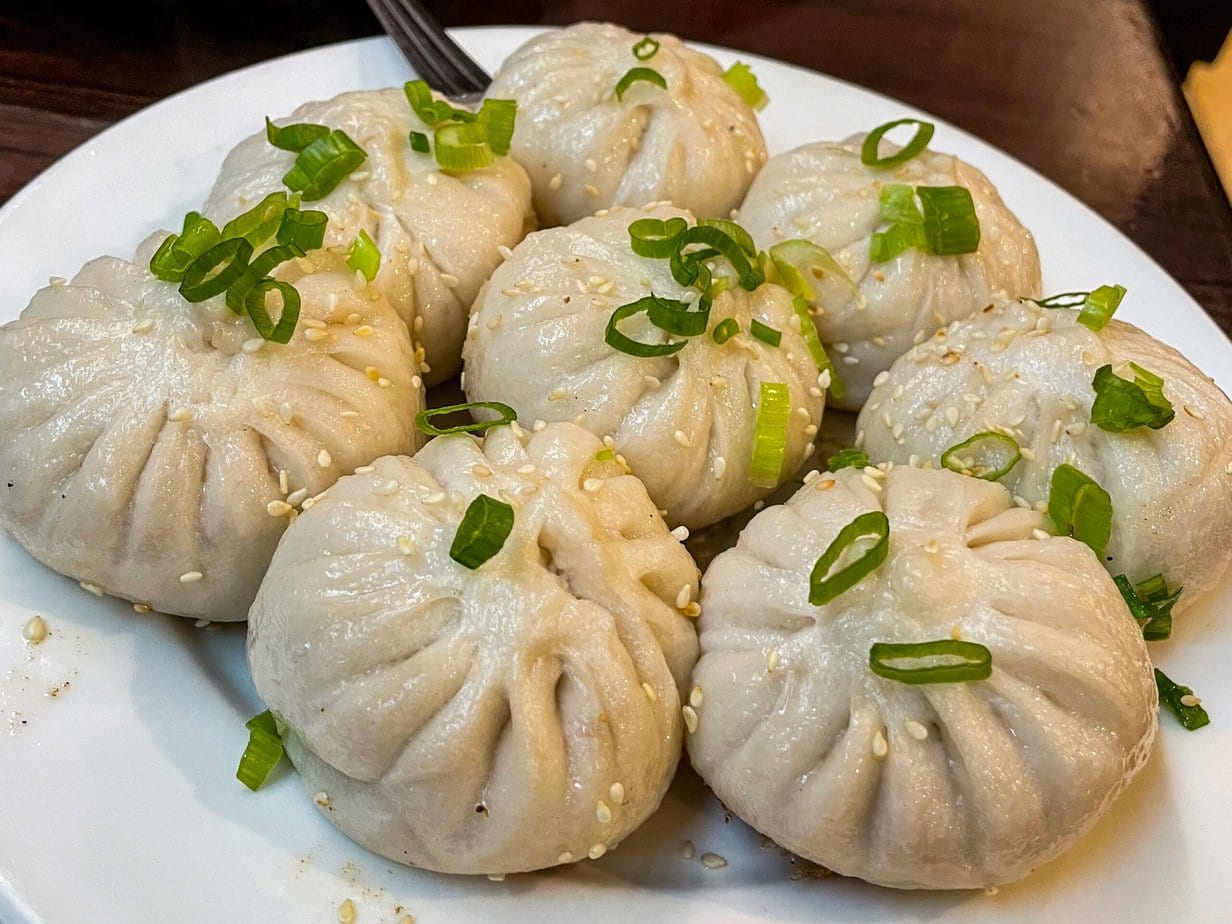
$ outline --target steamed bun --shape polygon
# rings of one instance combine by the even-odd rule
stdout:
[[[511,152],[531,176],[536,211],[543,225],[569,224],[602,208],[619,205],[639,207],[653,201],[669,201],[702,217],[728,217],[767,155],[755,113],[723,79],[721,67],[707,55],[690,48],[673,35],[654,34],[660,49],[648,60],[638,60],[631,50],[644,36],[610,24],[581,23],[534,37],[511,55],[495,75],[487,97],[517,99],[519,113]],[[634,82],[619,102],[614,95],[617,83],[633,67],[649,67],[664,77],[666,90],[648,82]]]
[[[821,339],[833,356],[847,388],[847,395],[834,406],[857,411],[867,397],[874,377],[920,339],[986,305],[991,295],[1003,291],[1014,297],[1039,295],[1040,263],[1033,237],[1003,203],[995,188],[980,171],[953,156],[927,150],[901,166],[883,170],[864,166],[860,160],[861,134],[840,143],[815,142],[772,157],[754,181],[740,210],[740,220],[760,248],[767,249],[783,240],[804,238],[830,252],[857,288],[831,283],[810,303]],[[885,184],[967,187],[972,196],[981,229],[980,247],[973,254],[938,256],[910,248],[884,264],[870,261],[871,235],[885,226],[880,216],[880,191]],[[897,146],[882,140],[882,156],[888,156]]]
[[[1090,828],[1146,761],[1156,732],[1157,697],[1144,640],[1115,587],[1086,545],[1040,532],[1041,515],[1014,507],[1004,487],[949,472],[845,468],[807,483],[787,504],[760,512],[743,532],[736,547],[716,558],[703,577],[700,659],[693,676],[701,701],[688,745],[692,764],[729,809],[783,846],[838,873],[897,888],[978,888],[1014,881],[1064,851]],[[955,638],[982,644],[992,653],[992,675],[981,681],[911,684],[885,678],[870,670],[870,648],[874,642],[909,643]],[[858,514],[884,509],[890,528],[887,560],[855,586],[818,608],[809,603],[809,574],[820,554]]]
[[[525,172],[512,158],[502,157],[486,168],[454,174],[442,170],[431,153],[415,153],[408,140],[410,131],[433,133],[415,114],[401,88],[343,93],[331,100],[306,103],[275,124],[309,122],[345,131],[368,155],[360,167],[325,198],[301,206],[324,211],[330,218],[324,246],[347,248],[363,229],[382,252],[381,266],[373,284],[400,314],[425,352],[429,383],[439,382],[456,371],[469,308],[481,285],[500,261],[500,248],[516,245],[533,221],[530,210],[530,185]],[[282,178],[294,163],[297,154],[271,146],[263,130],[243,141],[228,154],[202,212],[220,226],[282,186]]]
[[[344,264],[297,278],[294,263],[285,265],[302,299],[299,327],[288,345],[260,341],[249,319],[232,314],[221,296],[193,305],[181,297],[175,284],[158,281],[146,267],[161,234],[150,239],[133,263],[107,256],[90,262],[68,283],[56,283],[39,291],[19,318],[0,328],[0,431],[6,435],[0,447],[0,525],[41,562],[96,589],[172,614],[222,621],[243,619],[294,506],[328,488],[336,478],[382,454],[413,451],[420,440],[411,422],[423,403],[407,327],[383,298],[355,288]]]
[[[260,695],[288,728],[284,738],[307,793],[328,796],[328,818],[358,842],[392,860],[444,872],[494,874],[530,870],[602,855],[640,825],[660,803],[681,753],[681,693],[697,654],[694,628],[678,608],[697,593],[697,571],[685,549],[672,538],[638,480],[602,458],[603,443],[575,426],[562,423],[526,438],[517,426],[489,430],[484,441],[463,435],[436,437],[415,458],[389,457],[342,481],[287,531],[251,612],[248,651],[252,675]],[[448,554],[466,507],[480,493],[512,503],[515,522],[499,553],[471,571]]]
[[[1185,586],[1177,611],[1214,586],[1232,558],[1232,404],[1215,383],[1174,350],[1129,324],[1113,320],[1097,333],[1076,322],[1077,310],[1042,308],[1030,301],[1002,300],[964,321],[958,322],[900,358],[875,388],[859,420],[863,447],[874,460],[937,466],[944,451],[980,432],[1002,427],[1024,450],[1022,460],[1000,481],[1025,503],[1046,511],[1052,472],[1063,462],[1076,466],[1110,494],[1113,511],[1112,530],[1104,564],[1112,574],[1125,573],[1134,584],[1160,572],[1171,585]],[[1134,378],[1122,368],[1131,361],[1164,379],[1163,392],[1175,408],[1175,417],[1162,428],[1109,433],[1091,422],[1094,372],[1106,364],[1123,377]]]
[[[688,291],[673,279],[667,260],[641,257],[630,248],[629,225],[643,217],[694,219],[685,211],[661,205],[650,211],[623,209],[530,235],[498,269],[476,303],[464,351],[466,393],[471,401],[501,401],[516,409],[522,421],[573,421],[601,436],[609,436],[669,521],[692,529],[711,524],[750,505],[773,489],[750,481],[761,382],[782,383],[788,387],[792,411],[787,427],[786,458],[778,480],[787,480],[811,453],[825,403],[817,366],[802,336],[789,292],[770,283],[748,293],[733,282],[713,301],[708,330],[672,356],[642,358],[620,352],[605,342],[605,330],[615,308],[652,294],[671,299],[689,298]],[[660,343],[663,334],[642,313],[625,321],[620,329],[640,342]],[[783,333],[778,348],[753,338],[749,332],[753,317]],[[727,317],[738,321],[741,332],[722,345],[713,341],[712,330]]]

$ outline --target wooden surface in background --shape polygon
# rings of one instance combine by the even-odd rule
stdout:
[[[561,24],[582,19],[609,19],[636,29],[657,29],[790,61],[894,96],[938,115],[1000,147],[1063,186],[1124,231],[1186,287],[1228,333],[1232,333],[1232,212],[1194,127],[1147,6],[1142,0],[1033,0],[1029,4],[1002,0],[701,0],[672,5],[658,0],[437,0],[433,5],[446,25],[529,23]],[[203,5],[135,0],[119,16],[107,5],[83,9],[74,4],[12,5],[0,11],[0,204],[61,155],[120,118],[179,90],[224,72],[282,54],[380,31],[362,0],[225,0]]]

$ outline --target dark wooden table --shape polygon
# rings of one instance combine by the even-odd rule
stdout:
[[[616,20],[634,29],[662,30],[787,60],[888,93],[939,115],[1001,147],[1062,185],[1127,233],[1184,285],[1224,328],[1232,334],[1232,213],[1192,122],[1147,3],[1133,0],[709,0],[673,4],[655,0],[439,0],[433,4],[446,24],[563,23],[587,18]],[[209,4],[134,0],[120,15],[108,4],[8,4],[0,8],[0,203],[50,163],[111,123],[173,92],[229,70],[284,53],[380,31],[362,0],[217,0]]]

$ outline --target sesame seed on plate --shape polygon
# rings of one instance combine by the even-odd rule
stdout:
[[[689,536],[689,531],[687,527],[683,525],[680,525],[671,530],[671,534],[678,542],[684,542]]]
[[[326,449],[322,448],[316,457],[317,465],[322,468],[327,468],[331,466],[332,462],[332,458],[330,454]]]
[[[23,626],[22,633],[23,639],[33,645],[39,644],[47,638],[48,630],[46,622],[42,616],[36,614]]]
[[[607,851],[606,845],[602,843],[596,843],[589,848],[587,855],[592,859],[596,860],[602,857]]]
[[[710,852],[701,855],[701,864],[708,869],[719,869],[727,866],[727,862],[725,858],[720,855]]]
[[[267,503],[266,508],[267,514],[274,517],[284,516],[292,511],[292,504],[285,501],[279,500],[272,500]]]
[[[693,842],[690,840],[685,840],[682,846],[681,854],[684,859],[692,859],[695,854],[695,848]]]
[[[689,700],[689,705],[696,709],[701,707],[703,703],[703,692],[701,686],[695,684],[690,691]]]
[[[93,583],[83,581],[78,584],[84,589],[96,596],[104,596],[105,593],[101,587]]]
[[[883,758],[887,756],[888,752],[888,744],[887,740],[882,732],[878,730],[873,738],[872,747],[872,752],[876,758]]]
[[[201,581],[203,577],[203,573],[199,571],[189,571],[180,575],[179,581],[184,584],[195,583]]]
[[[918,741],[922,741],[928,738],[928,729],[922,724],[913,720],[909,720],[906,724],[906,730],[911,737]]]
[[[600,824],[609,824],[612,820],[612,813],[610,807],[602,800],[598,800],[595,813],[596,819]]]
[[[688,732],[691,734],[696,732],[698,725],[698,717],[696,711],[690,705],[684,705],[681,710],[684,723]]]

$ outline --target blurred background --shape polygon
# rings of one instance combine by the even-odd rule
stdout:
[[[1219,162],[1228,188],[1232,188],[1232,49],[1218,55],[1232,24],[1232,0],[693,0],[678,4],[646,0],[427,0],[445,25],[558,24],[585,19],[611,19],[636,30],[658,30],[790,61],[887,93],[945,118],[1024,161],[1096,209],[1162,263],[1228,329],[1232,329],[1232,211],[1212,160]],[[379,32],[378,24],[362,0],[217,0],[208,4],[133,0],[118,15],[111,5],[0,4],[0,204],[60,155],[135,110],[210,77],[285,53]]]

